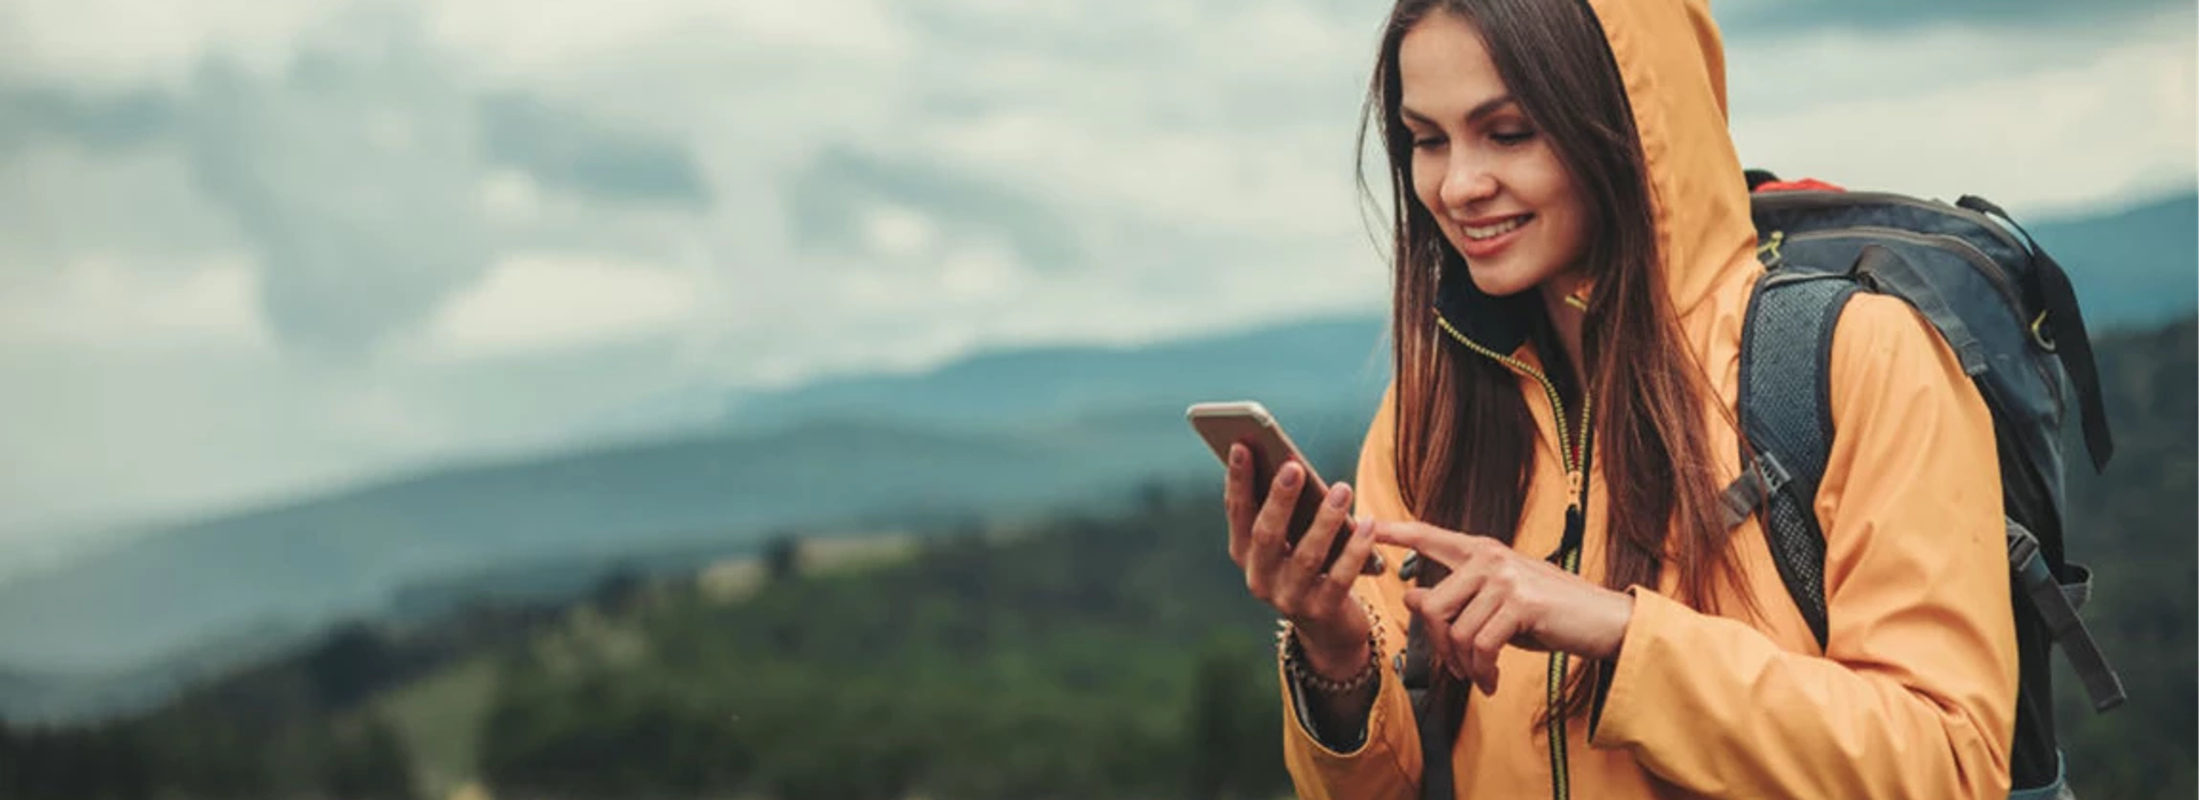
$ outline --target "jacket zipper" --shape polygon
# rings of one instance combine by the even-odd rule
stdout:
[[[1587,485],[1584,474],[1590,419],[1590,404],[1585,390],[1579,426],[1580,448],[1576,449],[1561,396],[1556,387],[1543,372],[1517,359],[1498,353],[1471,340],[1439,314],[1436,322],[1445,333],[1471,351],[1496,361],[1537,381],[1542,387],[1551,406],[1568,487],[1568,503],[1562,540],[1552,559],[1569,573],[1579,574],[1587,499]],[[1552,652],[1546,681],[1547,737],[1551,762],[1553,800],[1567,800],[1570,796],[1570,772],[1568,760],[1563,690],[1569,659],[1563,652]]]

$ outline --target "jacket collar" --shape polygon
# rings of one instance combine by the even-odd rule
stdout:
[[[1447,259],[1439,284],[1434,306],[1437,314],[1475,344],[1497,354],[1512,354],[1529,342],[1535,326],[1535,315],[1540,313],[1538,294],[1532,290],[1505,297],[1491,296],[1475,286],[1463,263]]]

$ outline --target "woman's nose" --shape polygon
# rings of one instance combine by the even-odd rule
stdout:
[[[1493,173],[1477,160],[1469,157],[1454,157],[1448,165],[1438,197],[1448,210],[1458,209],[1489,198],[1497,192],[1498,182]]]

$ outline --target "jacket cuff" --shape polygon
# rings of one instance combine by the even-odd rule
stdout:
[[[1356,741],[1337,741],[1353,738],[1317,730],[1308,712],[1310,695],[1286,675],[1280,659],[1276,662],[1288,718],[1283,726],[1285,763],[1301,800],[1337,800],[1341,798],[1406,797],[1417,793],[1420,753],[1411,704],[1400,681],[1386,670],[1375,679],[1377,688],[1371,709]]]
[[[1333,722],[1327,727],[1317,720],[1304,683],[1292,679],[1288,670],[1282,669],[1281,679],[1287,690],[1288,705],[1301,733],[1322,752],[1335,758],[1352,758],[1366,748],[1368,728],[1373,724],[1374,715],[1372,706],[1356,731],[1345,731]],[[1374,679],[1378,691],[1370,697],[1371,706],[1379,703],[1384,677],[1379,669]]]
[[[1636,715],[1641,704],[1641,688],[1654,648],[1652,640],[1668,629],[1674,614],[1693,613],[1684,606],[1645,587],[1633,586],[1627,590],[1636,600],[1618,656],[1613,661],[1596,664],[1595,691],[1587,739],[1593,747],[1606,748],[1624,746],[1633,743],[1629,724]]]
[[[1286,677],[1295,716],[1303,732],[1316,744],[1323,749],[1340,754],[1353,753],[1363,748],[1367,739],[1367,721],[1372,718],[1372,708],[1363,716],[1361,725],[1355,730],[1346,731],[1332,720],[1327,728],[1316,721],[1311,704],[1307,701],[1306,688],[1301,681],[1294,681]],[[1380,692],[1379,686],[1377,695],[1370,695],[1370,706]],[[1383,680],[1379,673],[1375,679],[1378,683]]]

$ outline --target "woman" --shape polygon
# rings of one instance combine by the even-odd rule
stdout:
[[[1303,473],[1286,467],[1257,506],[1242,447],[1233,453],[1226,499],[1232,553],[1253,593],[1281,613],[1287,763],[1303,799],[1419,797],[1424,779],[1450,781],[1456,797],[1986,798],[2006,796],[2018,674],[1990,417],[1946,345],[1898,299],[1860,295],[1838,322],[1829,391],[1838,434],[1815,507],[1827,537],[1825,582],[1831,626],[1823,651],[1786,594],[1755,519],[1728,533],[1716,495],[1738,472],[1735,404],[1739,331],[1758,267],[1743,175],[1725,127],[1723,52],[1704,0],[1402,0],[1383,39],[1368,107],[1386,149],[1393,190],[1395,379],[1367,436],[1355,486],[1339,484],[1295,552],[1282,530]],[[1437,673],[1438,725],[1458,725],[1450,752],[1425,755],[1409,696],[1392,666],[1413,624],[1424,626]],[[1411,587],[1395,571],[1361,577],[1354,568],[1378,547],[1394,567],[1414,553],[1425,574]],[[1336,568],[1320,563],[1334,536],[1352,537]]]

